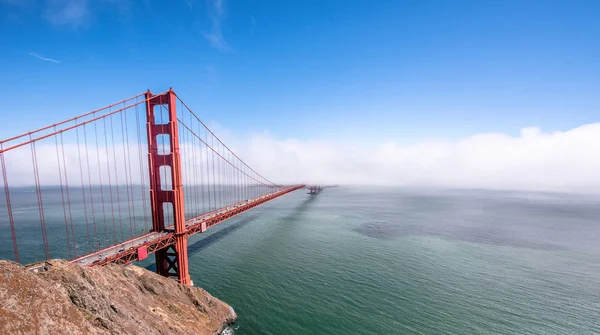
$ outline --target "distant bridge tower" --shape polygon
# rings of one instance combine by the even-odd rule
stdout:
[[[317,195],[323,188],[323,186],[319,185],[312,185],[307,187],[309,191],[309,193],[307,194],[313,195]]]

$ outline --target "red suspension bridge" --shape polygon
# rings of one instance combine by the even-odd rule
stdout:
[[[230,218],[306,185],[277,185],[256,172],[219,139],[173,91],[168,91],[160,94],[144,93],[94,111],[27,133],[0,141],[0,158],[5,206],[0,206],[0,256],[7,259],[11,254],[16,261],[27,264],[46,260],[52,257],[66,258],[77,264],[91,266],[109,263],[125,264],[144,259],[150,254],[155,253],[157,272],[162,275],[175,278],[182,283],[190,284],[187,248],[188,238]],[[309,187],[310,194],[316,194],[322,187]]]

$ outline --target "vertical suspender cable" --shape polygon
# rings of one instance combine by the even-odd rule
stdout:
[[[136,104],[135,109],[136,113],[136,117],[138,145],[138,153],[140,176],[141,187],[142,199],[142,206],[144,221],[144,231],[147,227],[149,232],[152,229],[148,223],[148,219],[146,193],[145,178],[148,174],[144,172],[143,164],[145,160],[143,159],[142,152],[142,140],[140,127],[141,125],[140,121],[138,104]],[[138,102],[138,98],[136,98],[136,103]]]
[[[44,210],[40,181],[39,176],[39,169],[37,159],[36,147],[36,143],[34,141],[31,145],[32,160],[34,171],[34,178],[36,186],[36,192],[38,204],[38,208],[43,241],[44,245],[44,249],[46,260],[50,257],[48,249],[48,240],[46,230]],[[30,137],[31,140],[31,134]]]
[[[111,168],[109,155],[109,151],[107,131],[106,118],[103,119],[105,145],[106,161],[108,178],[109,192],[109,196],[111,208],[111,212],[113,231],[113,237],[112,244],[117,243],[116,222],[114,203],[112,179],[111,174]]]
[[[118,215],[119,221],[119,225],[121,236],[121,240],[124,240],[123,231],[122,221],[121,206],[120,197],[118,172],[116,154],[116,147],[114,137],[113,116],[110,116],[111,137],[112,141],[113,157],[113,163],[114,169],[116,194]],[[112,200],[112,195],[111,198]]]
[[[73,256],[77,258],[77,242],[75,238],[72,211],[69,186],[68,181],[68,176],[66,160],[65,155],[64,144],[64,140],[62,132],[60,134],[61,147],[63,164],[64,172],[65,187],[67,198],[67,205],[69,212],[69,218],[71,229],[71,239],[73,243]]]
[[[84,139],[84,143],[85,153],[87,165],[88,183],[89,187],[90,199],[92,218],[94,237],[95,241],[94,240],[94,245],[97,249],[99,243],[99,239],[97,235],[97,228],[96,223],[95,210],[93,192],[91,177],[91,171],[90,166],[88,146],[87,139],[87,133],[86,126],[84,123],[83,127]]]
[[[83,204],[85,217],[86,229],[88,244],[88,252],[91,252],[92,248],[91,240],[90,236],[89,227],[89,222],[87,208],[87,203],[86,199],[84,181],[82,164],[81,159],[80,143],[79,136],[78,128],[79,127],[75,128],[76,132],[77,149],[79,166],[81,186]]]
[[[137,227],[137,215],[136,215],[133,185],[132,166],[131,168],[132,161],[131,156],[131,152],[129,138],[129,128],[128,124],[126,111],[121,113],[125,114],[125,132],[127,155],[127,161],[129,177],[129,183],[128,183],[131,196],[130,203],[131,201],[131,209],[133,216],[133,232],[134,232],[133,236],[137,236],[138,232]]]
[[[64,192],[62,170],[61,166],[58,145],[58,136],[54,136],[57,160],[57,167],[59,178],[59,184],[60,184],[62,204],[64,221],[65,222],[66,236],[67,246],[68,250],[69,258],[73,258],[71,247],[71,240],[69,236],[69,229],[67,217],[66,212],[66,206]],[[55,132],[57,127],[54,127]]]
[[[124,111],[119,113],[121,118],[120,122],[121,126],[121,143],[123,154],[123,170],[125,177],[125,187],[127,199],[128,218],[130,225],[130,235],[132,239],[134,236],[133,231],[132,212],[132,208],[131,201],[129,179],[128,170],[128,158],[126,152],[126,147],[129,145],[125,138],[126,127],[123,120],[125,112]]]
[[[11,200],[9,187],[7,174],[4,154],[3,151],[0,155],[0,161],[2,169],[3,175],[3,179],[5,194],[5,199],[6,201],[9,220],[14,252],[16,262],[20,262],[16,236],[15,225],[13,216]],[[2,150],[2,144],[0,144],[0,150]]]
[[[98,141],[97,124],[98,123],[94,122],[95,141],[96,147],[97,165],[98,169],[99,185],[101,198],[102,212],[104,224],[104,243],[107,244],[108,242],[108,225],[106,215],[105,205],[104,192],[104,188],[102,175],[101,168],[100,154]]]

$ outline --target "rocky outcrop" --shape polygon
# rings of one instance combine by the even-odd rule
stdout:
[[[233,309],[201,288],[184,286],[171,279],[166,278],[136,266],[122,267],[114,265],[90,268],[77,266],[62,260],[48,261],[48,270],[38,273],[31,272],[21,265],[8,261],[0,261],[0,334],[218,334],[237,318]]]

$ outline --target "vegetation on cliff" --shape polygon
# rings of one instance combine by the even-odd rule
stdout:
[[[201,288],[184,286],[171,279],[166,278],[136,266],[123,267],[112,265],[91,268],[81,267],[62,260],[53,260],[48,262],[48,271],[33,273],[21,265],[8,261],[0,261],[0,334],[218,334],[237,318],[233,309]]]

